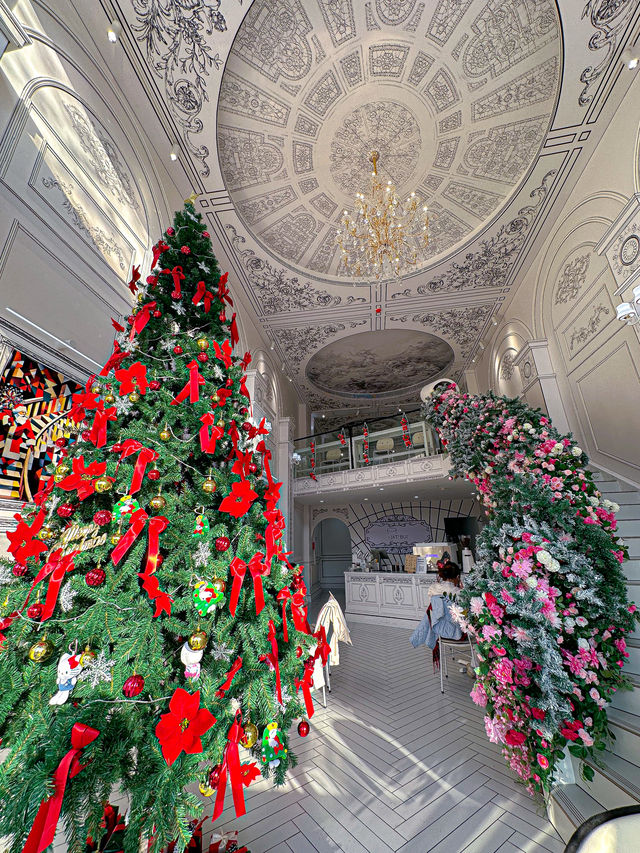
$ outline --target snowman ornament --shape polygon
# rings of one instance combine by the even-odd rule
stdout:
[[[200,662],[203,656],[204,650],[200,649],[195,650],[190,647],[186,640],[182,647],[180,656],[182,664],[185,666],[184,678],[196,680],[200,677],[201,667]]]
[[[58,692],[49,700],[49,704],[53,706],[66,703],[78,680],[78,678],[84,667],[83,662],[84,654],[79,654],[77,652],[67,653],[62,655],[58,663],[57,670],[57,682]]]

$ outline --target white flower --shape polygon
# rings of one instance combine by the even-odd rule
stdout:
[[[531,575],[526,578],[526,583],[530,588],[534,589],[537,585],[537,580],[535,576]]]
[[[557,455],[558,455],[562,453],[564,449],[564,445],[561,442],[557,442],[554,446],[551,452]]]
[[[523,428],[528,431],[532,429],[532,424],[528,422],[526,422],[523,424]]]
[[[611,512],[616,513],[619,511],[620,507],[616,502],[613,502],[607,499],[606,498],[603,502],[604,508]]]
[[[536,557],[538,561],[544,565],[547,565],[551,563],[553,559],[552,555],[548,551],[542,550],[537,553]]]
[[[551,562],[549,563],[547,567],[548,571],[553,572],[557,572],[560,568],[560,564],[556,559],[552,558]]]
[[[587,650],[589,649],[589,645],[588,641],[584,638],[583,639],[582,637],[578,639],[578,646],[580,649]]]
[[[575,622],[578,626],[583,627],[584,627],[588,624],[588,620],[583,616],[580,616],[576,617]]]
[[[575,624],[575,620],[571,617],[566,617],[564,620],[564,624],[566,629],[572,628]]]
[[[573,447],[571,452],[574,457],[578,457],[582,455],[583,451],[580,447],[576,445],[576,446]]]
[[[598,506],[600,502],[598,498],[594,496],[590,496],[592,497],[589,497],[589,502],[592,506],[596,507]],[[605,507],[607,502],[605,500]]]

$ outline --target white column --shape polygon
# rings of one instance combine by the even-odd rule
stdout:
[[[559,432],[563,433],[571,431],[550,355],[547,341],[531,341],[519,352],[514,361],[520,372],[523,388],[521,396],[526,398],[527,392],[537,384],[539,385],[548,413],[554,425]]]

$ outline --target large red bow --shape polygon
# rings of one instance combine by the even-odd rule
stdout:
[[[93,462],[85,467],[83,454],[72,460],[72,469],[73,473],[69,475],[58,484],[59,488],[68,491],[77,490],[78,500],[84,500],[95,492],[95,479],[103,475],[107,466],[107,462]]]
[[[130,330],[129,341],[133,340],[134,336],[140,334],[146,326],[150,319],[152,313],[156,308],[157,303],[153,301],[144,305],[143,305],[136,315],[135,314],[133,323]]]
[[[217,689],[215,694],[217,698],[223,698],[226,692],[228,692],[231,686],[233,679],[242,667],[242,657],[238,656],[229,671],[227,672],[224,683]]]
[[[137,391],[142,395],[145,394],[148,386],[146,373],[147,369],[145,365],[136,360],[128,369],[117,369],[115,372],[115,378],[120,383],[119,394],[121,396]]]
[[[127,286],[134,295],[138,289],[136,282],[141,278],[140,270],[140,266],[132,266],[132,276]]]
[[[174,286],[174,290],[171,294],[172,298],[177,299],[181,297],[181,281],[186,279],[181,266],[174,266],[173,270],[163,269],[160,273],[171,275],[173,279]]]
[[[229,604],[229,610],[232,616],[235,616],[240,592],[246,572],[248,567],[253,580],[256,614],[259,615],[265,605],[262,577],[270,574],[270,568],[268,564],[263,563],[264,555],[257,552],[251,559],[248,565],[238,557],[234,557],[230,565],[230,569],[233,581]]]
[[[230,339],[225,339],[222,344],[222,348],[216,341],[213,341],[213,347],[217,359],[222,360],[226,368],[228,369],[232,366],[233,362],[231,357],[233,348],[229,340]]]
[[[161,254],[164,252],[169,250],[170,248],[168,244],[162,240],[161,240],[152,248],[153,256],[151,267],[152,271],[157,264]]]
[[[313,661],[306,661],[304,668],[304,675],[302,680],[295,677],[296,692],[298,692],[302,687],[307,715],[309,718],[313,716],[314,711],[314,707],[310,689],[313,684]]]
[[[116,566],[132,546],[148,522],[148,544],[147,559],[144,571],[137,575],[143,580],[143,587],[150,599],[156,603],[154,618],[159,616],[163,611],[170,615],[171,611],[172,598],[165,592],[160,590],[157,578],[153,577],[156,570],[159,552],[159,536],[167,527],[169,523],[168,519],[163,516],[149,517],[144,509],[139,509],[130,516],[130,527],[111,554],[112,561]]]
[[[117,421],[116,407],[110,407],[105,410],[104,401],[100,400],[98,407],[95,412],[94,419],[90,434],[88,439],[98,448],[102,447],[106,444],[107,436],[107,423]]]
[[[239,709],[235,715],[234,721],[227,734],[228,741],[224,753],[217,786],[217,794],[212,818],[213,822],[221,815],[224,808],[227,774],[229,776],[236,816],[240,817],[246,813],[243,789],[244,786],[248,786],[260,773],[255,763],[241,764],[238,747],[244,733],[242,726],[242,715]]]
[[[138,441],[134,439],[128,439],[121,443],[121,452],[118,467],[123,460],[128,457],[139,451],[138,458],[135,465],[129,490],[130,495],[136,494],[141,488],[147,465],[159,458],[158,452],[151,448],[147,448]]]
[[[199,434],[200,444],[202,452],[207,453],[215,453],[216,443],[225,433],[222,428],[215,425],[215,414],[212,412],[206,412],[200,419],[203,425],[200,429]]]
[[[54,786],[54,794],[49,798],[42,801],[31,830],[24,846],[22,853],[43,853],[53,842],[60,814],[67,781],[77,775],[87,765],[81,765],[79,760],[85,747],[92,743],[99,735],[101,731],[81,723],[75,723],[72,728],[71,735],[71,748],[60,762],[53,776]]]
[[[203,300],[205,313],[209,313],[214,295],[206,289],[205,281],[198,281],[196,292],[192,300],[193,304],[198,305]]]
[[[225,272],[220,278],[218,284],[218,297],[222,303],[223,307],[225,302],[232,306],[233,302],[230,296],[230,292],[226,285],[228,277],[228,272]]]
[[[289,603],[295,630],[300,632],[310,634],[310,628],[307,621],[307,609],[304,603],[304,596],[298,592],[292,593],[288,587],[285,587],[277,593],[277,600],[282,602],[283,640],[288,643],[288,631],[286,609]]]
[[[27,606],[31,593],[38,584],[47,578],[49,579],[43,612],[39,621],[44,622],[52,616],[55,609],[60,588],[66,574],[74,570],[74,558],[78,550],[63,556],[63,549],[59,548],[50,554],[46,564],[40,569],[32,584],[22,609],[23,611]]]
[[[185,400],[189,396],[190,403],[195,403],[199,401],[199,387],[205,384],[205,380],[199,372],[199,366],[197,361],[193,360],[187,366],[190,372],[190,376],[188,381],[178,395],[172,402],[171,405],[177,405]]]
[[[125,359],[129,356],[128,352],[122,350],[118,342],[114,340],[113,352],[98,375],[105,377],[109,374],[110,370],[119,366],[122,362]],[[124,327],[120,327],[120,331],[124,331]]]

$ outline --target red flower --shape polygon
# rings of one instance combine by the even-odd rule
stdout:
[[[163,756],[168,765],[172,765],[182,751],[188,754],[195,754],[203,752],[201,736],[215,724],[216,718],[205,708],[200,708],[200,690],[193,694],[181,688],[177,688],[174,693],[169,703],[169,713],[163,714],[155,729],[155,733],[161,745]]]
[[[521,746],[525,743],[526,738],[525,734],[512,729],[506,731],[505,740],[508,745],[515,746]]]
[[[237,518],[245,515],[253,502],[258,496],[256,492],[251,488],[249,481],[243,480],[234,482],[232,486],[231,493],[223,499],[219,507],[219,511],[223,512],[227,512]]]
[[[568,740],[574,741],[578,739],[578,734],[570,728],[564,727],[559,732]]]
[[[190,254],[191,251],[189,247],[187,246],[182,246],[180,252],[186,255]]]
[[[532,707],[531,710],[532,716],[537,720],[543,721],[546,715],[544,711],[538,708]]]

